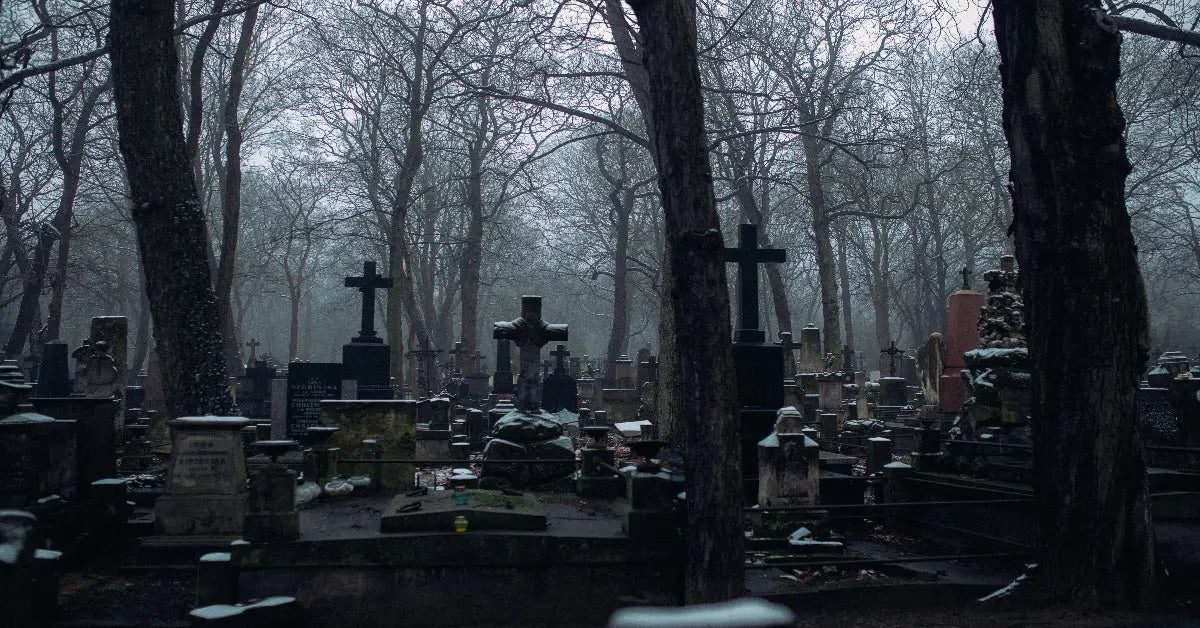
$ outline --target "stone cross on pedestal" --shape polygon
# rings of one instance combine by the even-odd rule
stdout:
[[[465,372],[465,368],[466,358],[471,355],[472,351],[468,348],[464,348],[462,341],[456,341],[453,349],[448,351],[453,357],[452,363],[454,373],[460,373]]]
[[[256,339],[252,338],[245,344],[250,350],[249,358],[248,359],[248,363],[253,363],[256,359],[256,348],[262,345]]]
[[[571,355],[565,346],[561,344],[557,346],[555,351],[550,352],[550,355],[556,357],[556,362],[554,370],[554,374],[566,374],[566,369],[565,358]]]
[[[973,274],[969,267],[964,267],[960,272],[963,278],[963,282],[960,290],[970,290],[970,282],[969,277]]]
[[[880,351],[881,354],[887,354],[889,357],[889,368],[890,376],[895,377],[898,359],[902,355],[907,351],[897,348],[894,340],[892,340],[889,348]]]
[[[765,343],[765,332],[759,328],[759,314],[758,265],[764,263],[782,263],[786,261],[786,251],[782,249],[758,249],[758,240],[757,225],[744,224],[740,226],[738,248],[724,248],[724,259],[726,263],[738,263],[739,320],[735,338],[736,342],[753,343]]]
[[[510,322],[494,322],[493,338],[512,340],[518,346],[520,353],[520,369],[517,387],[516,404],[517,409],[526,412],[535,412],[539,409],[541,397],[541,381],[539,369],[541,347],[551,341],[568,341],[568,327],[564,324],[548,324],[541,318],[542,300],[540,296],[527,296],[522,296],[522,312],[521,317]]]
[[[378,337],[374,327],[375,301],[375,289],[390,289],[393,285],[393,279],[378,275],[376,271],[376,261],[363,261],[363,277],[345,277],[344,286],[359,289],[362,294],[362,300],[361,329],[358,337],[354,338],[352,342],[381,343],[382,339]]]

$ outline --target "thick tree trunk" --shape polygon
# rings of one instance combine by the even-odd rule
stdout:
[[[4,354],[7,359],[18,359],[34,329],[39,318],[40,308],[40,298],[43,288],[51,249],[56,238],[55,232],[47,225],[43,224],[39,231],[36,245],[30,260],[29,269],[22,281],[22,294],[13,328],[4,349]]]
[[[259,5],[254,4],[244,14],[238,42],[230,69],[229,87],[223,113],[226,140],[225,181],[222,203],[222,236],[215,288],[221,317],[225,359],[230,373],[240,376],[243,370],[238,332],[233,309],[233,291],[240,223],[242,169],[241,160],[241,149],[244,140],[239,118],[239,108],[244,85],[244,76],[258,16]]]
[[[687,424],[686,469],[687,512],[685,538],[689,560],[685,572],[685,602],[700,603],[739,597],[744,593],[744,538],[742,530],[741,464],[735,394],[728,293],[723,258],[724,247],[713,189],[704,125],[703,102],[697,56],[694,0],[635,0],[630,3],[639,21],[644,65],[649,76],[654,152],[664,210],[671,308],[662,315],[674,317],[674,335],[669,340],[677,350],[676,365],[680,394],[672,410]]]
[[[1149,605],[1155,598],[1154,542],[1145,465],[1135,403],[1139,372],[1146,357],[1147,317],[1146,302],[1124,195],[1124,182],[1130,169],[1123,140],[1124,119],[1114,94],[1119,72],[1120,35],[1094,0],[995,1],[994,14],[1004,92],[1004,125],[1011,153],[1016,249],[1020,267],[1030,354],[1033,360],[1034,450],[1043,584],[1050,597],[1086,609]]]
[[[850,290],[850,280],[846,236],[844,226],[839,222],[837,229],[837,237],[838,243],[837,252],[839,279],[841,283],[841,303],[844,331],[844,345],[853,349],[855,345],[852,317],[852,296]]]
[[[615,361],[628,351],[628,346],[630,327],[629,302],[629,274],[630,218],[635,200],[633,190],[622,185],[610,190],[609,197],[610,205],[616,214],[613,278],[614,285],[612,319],[609,340],[606,351],[605,376],[610,379],[615,379],[616,375],[614,371]]]
[[[223,354],[218,310],[205,250],[208,242],[203,215],[185,149],[177,87],[178,61],[174,44],[173,5],[152,0],[112,0],[110,16],[110,46],[120,147],[127,168],[133,217],[142,258],[156,339],[163,365],[168,411],[172,416],[226,414],[233,412]]]
[[[466,203],[468,212],[465,239],[460,265],[460,282],[461,314],[460,337],[464,347],[470,351],[479,350],[478,339],[478,310],[482,257],[483,223],[483,158],[481,152],[482,140],[477,140],[472,146],[469,157],[469,169],[467,185]],[[482,101],[479,106],[482,120],[487,121]]]
[[[821,168],[821,156],[818,141],[815,137],[804,136],[802,143],[805,155],[806,182],[812,214],[812,220],[816,249],[815,261],[818,272],[822,310],[822,331],[824,352],[840,356],[842,349],[842,334],[839,307],[836,259],[833,250],[830,223],[826,217],[827,211]]]

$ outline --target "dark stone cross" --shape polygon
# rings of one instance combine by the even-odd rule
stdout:
[[[566,374],[566,368],[565,359],[571,355],[564,344],[558,344],[555,351],[551,351],[550,355],[555,357],[556,361],[554,372],[556,374]]]
[[[895,377],[898,358],[907,352],[902,349],[897,348],[894,339],[889,348],[880,351],[881,354],[887,354],[889,357],[889,369],[891,377]]]
[[[735,337],[736,342],[755,343],[765,343],[765,332],[759,328],[759,312],[758,265],[764,263],[782,263],[786,261],[786,251],[782,249],[758,249],[758,240],[757,225],[742,224],[739,231],[739,246],[735,248],[724,248],[724,262],[738,264],[739,321]]]
[[[256,358],[256,348],[262,344],[252,337],[245,345],[250,348],[250,354],[247,362],[253,363]]]
[[[540,408],[541,392],[541,379],[539,369],[541,347],[551,341],[568,341],[568,326],[564,324],[548,324],[541,318],[542,300],[540,296],[526,296],[521,297],[522,309],[521,317],[510,322],[494,322],[493,338],[498,339],[506,339],[515,342],[520,352],[520,369],[517,387],[516,404],[517,409],[526,412],[535,412]]]
[[[375,300],[375,290],[391,288],[393,284],[393,279],[378,275],[376,271],[376,261],[363,261],[363,277],[346,277],[344,286],[359,289],[362,294],[362,310],[361,329],[358,337],[354,338],[352,342],[367,343],[381,343],[382,339],[378,337],[374,328]]]
[[[970,276],[973,274],[969,267],[964,267],[960,272],[963,278],[963,281],[961,289],[964,290],[970,290]]]

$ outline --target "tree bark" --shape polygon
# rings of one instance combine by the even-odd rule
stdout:
[[[1120,35],[1095,0],[995,1],[995,28],[1001,59],[1005,130],[1011,154],[1016,252],[1020,264],[1029,350],[1033,361],[1034,449],[1043,587],[1050,597],[1086,609],[1151,605],[1155,598],[1154,536],[1150,518],[1148,485],[1135,403],[1139,372],[1147,353],[1148,312],[1124,195],[1124,183],[1130,170],[1123,137],[1125,122],[1114,92],[1119,73]]]
[[[224,110],[224,122],[226,139],[225,182],[222,203],[222,235],[215,288],[221,320],[221,327],[224,340],[224,356],[230,373],[240,375],[243,369],[238,332],[234,318],[232,294],[233,290],[240,222],[242,172],[241,159],[243,136],[239,118],[239,108],[244,85],[245,71],[260,6],[256,4],[245,10],[238,42],[230,69],[229,87]]]
[[[486,110],[486,98],[481,96],[476,99],[479,117],[479,125],[476,136],[471,144],[468,157],[468,174],[466,195],[467,221],[464,245],[460,263],[461,318],[460,337],[464,347],[469,351],[478,351],[478,310],[482,257],[484,201],[483,196],[483,152],[489,117]]]
[[[842,336],[839,304],[836,260],[831,241],[831,230],[827,212],[826,202],[821,170],[821,156],[817,138],[805,136],[802,141],[805,155],[806,181],[812,213],[812,220],[816,249],[815,261],[818,272],[822,310],[822,332],[824,353],[840,356],[842,349]]]
[[[152,0],[111,0],[109,35],[120,148],[126,165],[133,217],[144,269],[157,346],[161,353],[168,412],[173,416],[230,414],[234,409],[228,391],[217,305],[206,255],[207,237],[205,222],[185,147],[177,85],[178,60],[173,40],[173,5]]]
[[[744,539],[742,528],[741,462],[735,394],[728,293],[723,258],[724,243],[720,230],[704,127],[703,97],[698,66],[694,0],[630,0],[640,26],[644,67],[649,77],[654,153],[664,211],[670,299],[670,308],[662,314],[674,318],[673,337],[667,339],[676,350],[674,367],[682,394],[674,399],[671,410],[686,424],[686,478],[687,506],[685,537],[688,559],[685,575],[685,603],[701,603],[734,598],[744,594]]]

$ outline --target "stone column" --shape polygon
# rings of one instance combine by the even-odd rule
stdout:
[[[945,370],[939,381],[940,409],[944,412],[959,412],[963,407],[965,387],[961,374],[965,367],[964,353],[978,347],[980,343],[978,326],[980,313],[985,301],[985,295],[971,290],[961,290],[949,296],[949,308],[945,341],[946,345]]]

